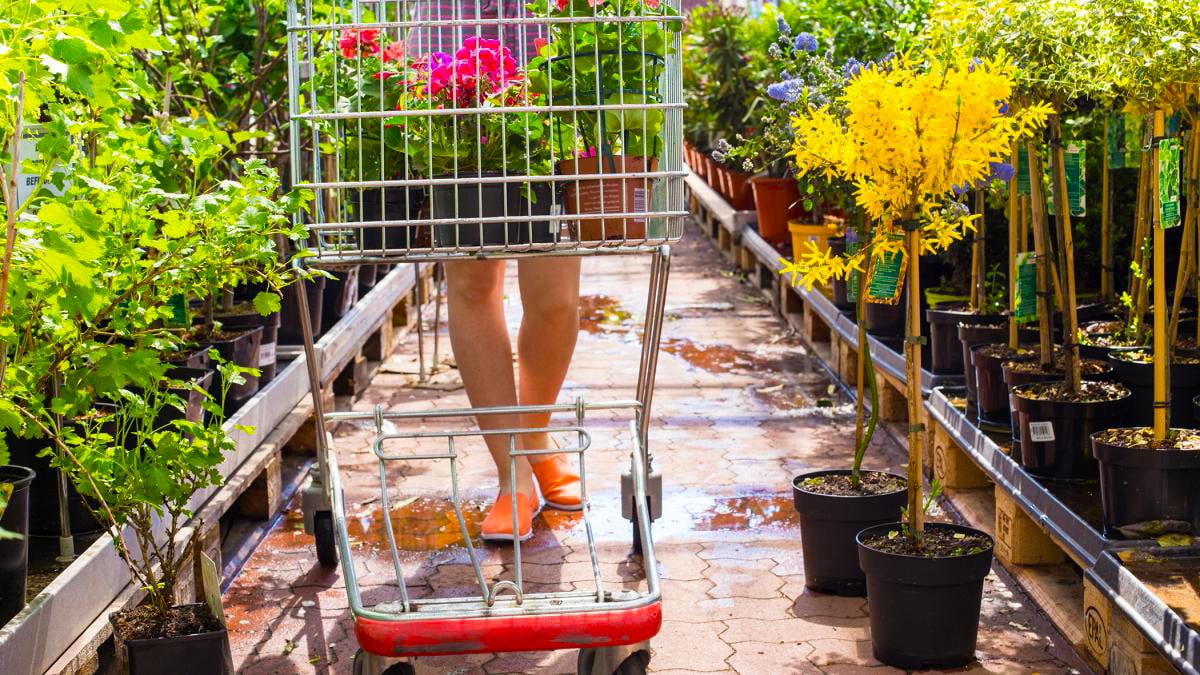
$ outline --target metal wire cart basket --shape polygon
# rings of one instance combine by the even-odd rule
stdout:
[[[354,672],[377,672],[397,658],[442,654],[579,648],[581,672],[635,672],[646,664],[616,661],[617,647],[642,644],[658,632],[662,608],[650,524],[661,508],[661,481],[650,460],[648,425],[669,268],[669,244],[682,237],[684,220],[679,0],[291,0],[288,9],[292,180],[315,194],[308,250],[295,257],[297,266],[338,272],[351,266],[533,256],[647,255],[651,266],[635,399],[623,401],[576,401],[544,406],[401,412],[334,413],[322,409],[320,377],[304,291],[297,291],[318,433],[318,462],[303,496],[306,531],[315,535],[319,560],[329,566],[341,559],[360,649]],[[463,515],[457,469],[461,442],[491,434],[506,438],[514,473],[518,455],[564,452],[578,456],[594,588],[567,592],[526,593],[519,541],[513,546],[510,578],[487,583]],[[409,598],[394,525],[384,516],[399,598],[366,604],[358,585],[333,441],[325,425],[346,419],[373,425],[380,481],[379,509],[388,514],[390,494],[404,494],[404,484],[388,467],[397,463],[448,462],[454,515],[471,561],[478,593],[460,597]],[[604,588],[588,499],[587,457],[608,449],[594,447],[588,425],[596,415],[623,415],[629,426],[629,472],[621,478],[621,512],[633,522],[633,546],[643,559],[645,589]],[[483,431],[469,426],[478,416],[538,413],[570,417],[570,424]],[[570,448],[518,451],[521,435],[547,431],[573,438]],[[433,418],[462,425],[459,429],[431,431],[422,426]],[[403,661],[386,672],[410,670]]]

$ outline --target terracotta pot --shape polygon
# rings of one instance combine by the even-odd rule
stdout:
[[[754,196],[751,184],[751,174],[736,171],[728,170],[729,192],[727,196],[733,208],[739,211],[750,210],[754,208]]]
[[[705,160],[705,154],[700,150],[694,146],[690,148],[689,163],[692,171],[702,178],[706,178],[708,172]]]
[[[619,178],[621,174],[656,171],[658,163],[657,158],[615,155],[563,161],[558,164],[558,173],[562,175],[611,175],[615,177],[585,178],[568,182],[565,192],[564,211],[568,214],[594,215],[612,213],[644,213],[650,210],[651,192],[656,180],[643,178]],[[643,217],[617,218],[580,218],[572,227],[579,242],[595,242],[613,239],[628,240],[645,239],[647,219]]]
[[[779,178],[757,177],[751,181],[757,214],[759,234],[767,241],[777,244],[783,244],[789,236],[788,225],[789,211],[800,199],[799,189],[795,180],[791,178]]]
[[[710,188],[720,193],[720,165],[708,155],[703,156],[705,171],[705,179]]]

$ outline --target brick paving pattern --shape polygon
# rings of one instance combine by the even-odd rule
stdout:
[[[798,523],[791,504],[790,478],[802,469],[846,466],[853,437],[853,416],[845,398],[762,300],[741,283],[718,253],[694,231],[676,248],[654,405],[651,450],[664,478],[664,517],[653,525],[664,594],[664,625],[653,645],[652,671],[664,673],[882,673],[890,670],[872,659],[865,600],[821,595],[805,590]],[[225,595],[235,662],[243,673],[348,673],[356,645],[342,575],[319,568],[295,503]],[[647,258],[620,257],[584,262],[584,329],[563,397],[633,398],[648,267]],[[472,593],[473,575],[448,504],[448,469],[440,463],[403,463],[388,471],[393,522],[406,533],[401,537],[410,595]],[[1059,673],[1087,670],[1072,649],[998,566],[986,579],[978,663],[958,672]],[[367,426],[344,426],[336,432],[356,559],[365,601],[379,602],[399,597],[380,514],[378,472]],[[636,587],[641,577],[639,560],[630,555],[630,527],[619,512],[619,473],[628,462],[628,420],[618,417],[596,419],[587,468],[604,581]],[[535,520],[536,535],[524,548],[526,586],[533,590],[592,589],[591,570],[580,515],[546,512]],[[435,409],[468,405],[452,369],[437,376],[435,388],[410,387],[416,343],[408,339],[354,408]],[[575,673],[575,653],[562,651],[416,659],[418,673]],[[496,489],[494,470],[481,444],[464,443],[460,468],[467,518],[475,529]],[[888,435],[880,433],[869,456],[869,466],[903,471],[905,453]],[[485,574],[492,578],[512,578],[511,548],[482,547]],[[514,328],[520,315],[515,283],[506,300]]]

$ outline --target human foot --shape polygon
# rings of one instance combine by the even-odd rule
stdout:
[[[538,499],[530,494],[520,492],[516,494],[517,510],[517,534],[514,534],[513,499],[511,494],[503,494],[499,496],[481,525],[481,536],[485,541],[502,542],[525,541],[532,536],[532,519],[538,509]]]
[[[536,478],[545,506],[566,511],[577,511],[582,509],[582,500],[580,476],[572,467],[565,454],[561,453],[547,456],[540,462],[531,462],[533,474]]]

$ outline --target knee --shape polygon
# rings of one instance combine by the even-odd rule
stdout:
[[[447,266],[447,281],[448,293],[452,300],[460,301],[465,304],[477,305],[502,298],[503,288],[503,276],[495,273],[489,269],[474,269],[464,266]]]
[[[523,308],[526,314],[536,318],[539,322],[563,325],[578,324],[579,318],[579,301],[578,294],[569,289],[559,288],[542,288],[531,297],[523,298]]]

